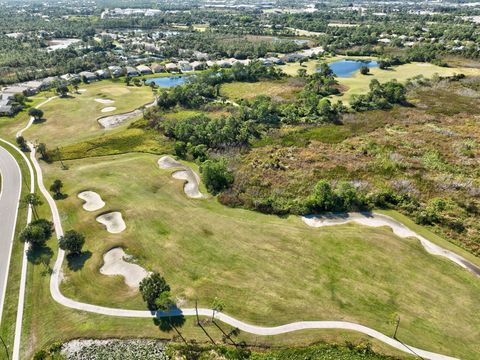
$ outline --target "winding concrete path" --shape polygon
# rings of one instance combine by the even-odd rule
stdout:
[[[373,329],[355,323],[340,321],[300,321],[274,327],[264,327],[248,324],[223,313],[216,313],[216,318],[221,321],[243,331],[259,335],[269,336],[310,329],[341,329],[359,332],[367,335],[404,352],[427,359],[438,360],[451,360],[456,358],[416,348],[402,343]],[[111,316],[147,318],[184,315],[185,316],[196,316],[197,310],[193,308],[178,309],[167,313],[158,313],[147,311],[112,308],[82,303],[66,297],[60,292],[60,284],[62,280],[62,266],[65,255],[64,250],[58,249],[58,254],[50,281],[50,291],[54,300],[67,307],[78,310]],[[33,145],[29,144],[31,150],[30,159],[33,164],[35,172],[33,170],[30,163],[24,154],[12,144],[11,145],[22,155],[27,162],[29,168],[31,181],[31,191],[34,192],[34,173],[37,173],[37,183],[50,208],[57,238],[63,237],[63,230],[58,209],[54,200],[44,185],[42,170],[36,158],[36,153]],[[18,359],[23,311],[26,274],[26,253],[24,253],[21,284],[19,294],[19,300],[13,358]],[[197,313],[201,316],[211,316],[213,309],[199,308]],[[31,118],[26,127],[17,133],[17,137],[32,125],[33,121]],[[9,172],[2,177],[2,190],[5,179],[16,175]],[[14,203],[15,210],[18,206],[18,198],[9,201]],[[4,153],[0,152],[0,160],[9,156]],[[55,98],[54,96],[38,106],[42,105]],[[29,209],[29,219],[31,219],[31,209]],[[21,188],[21,177],[18,182]],[[411,230],[400,224],[406,229]],[[441,248],[444,251],[449,251]]]
[[[29,248],[29,244],[25,243],[23,251],[22,262],[21,275],[19,287],[17,310],[15,328],[14,341],[12,353],[12,360],[19,360],[21,338],[23,321],[23,317],[25,298],[26,281],[27,273],[27,253]],[[16,151],[23,159],[28,166],[30,177],[30,193],[34,193],[35,189],[35,183],[34,172],[30,162],[28,160],[27,156],[15,145],[1,138],[0,141],[8,145]],[[28,122],[25,127],[20,130],[16,133],[16,138],[22,135],[24,131],[31,127],[34,121],[34,117],[30,117]],[[31,223],[33,214],[31,206],[28,206],[27,215],[27,224]],[[35,107],[38,108],[58,97],[54,96],[47,99]],[[18,185],[20,190],[19,199],[20,201],[22,183],[21,176],[21,172],[17,162],[16,165],[20,173],[20,178]],[[0,306],[0,322],[1,320],[1,315],[3,308],[4,294]],[[14,230],[13,228],[12,237],[12,242],[14,237]],[[0,215],[0,219],[4,219],[2,215]],[[3,207],[3,203],[0,209],[0,211]],[[17,201],[17,208],[19,204]],[[5,290],[6,288],[6,282],[5,284]],[[8,278],[8,273],[6,275]]]
[[[339,321],[303,321],[291,323],[275,327],[264,327],[252,325],[241,321],[223,313],[217,313],[216,318],[223,322],[246,332],[259,335],[277,335],[301,330],[312,329],[338,329],[349,330],[359,332],[367,335],[404,352],[427,359],[436,360],[451,360],[455,358],[440,354],[431,352],[413,347],[396,340],[375,330],[362,325],[349,322]],[[60,284],[62,280],[62,264],[66,253],[59,248],[58,254],[50,281],[50,291],[54,300],[63,305],[70,308],[109,316],[147,318],[174,316],[182,315],[187,316],[195,316],[197,310],[193,308],[178,309],[167,313],[157,313],[148,311],[111,308],[84,303],[65,297],[60,290]],[[54,200],[43,184],[43,177],[41,169],[35,155],[35,150],[32,146],[31,158],[37,175],[37,183],[40,190],[47,201],[50,207],[57,238],[63,236],[63,230],[58,209]],[[211,316],[213,309],[199,308],[197,313],[202,316]]]

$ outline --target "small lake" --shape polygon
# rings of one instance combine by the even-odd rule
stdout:
[[[151,78],[146,81],[146,84],[155,83],[157,86],[167,88],[173,87],[184,84],[187,80],[187,76],[162,76],[164,77]]]
[[[379,66],[377,61],[369,61],[347,60],[340,60],[329,64],[329,66],[335,74],[336,76],[346,78],[353,76],[357,71],[359,71],[362,66],[366,66],[370,68],[374,68]]]

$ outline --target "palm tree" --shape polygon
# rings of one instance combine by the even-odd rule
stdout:
[[[40,195],[38,195],[34,193],[28,193],[24,198],[24,202],[32,207],[32,211],[34,219],[39,219],[38,214],[36,210],[36,206],[38,206],[42,205],[42,202],[39,196]]]
[[[43,143],[39,143],[36,147],[37,151],[41,154],[42,158],[42,159],[46,160],[48,157],[46,145]]]
[[[224,309],[225,305],[223,301],[223,300],[219,299],[221,298],[215,297],[212,303],[212,323],[216,312],[220,312]]]

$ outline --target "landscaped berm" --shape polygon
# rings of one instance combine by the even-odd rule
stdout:
[[[393,333],[396,317],[401,319],[398,335],[399,340],[417,347],[466,359],[475,359],[477,355],[480,324],[480,282],[478,277],[445,259],[427,254],[416,239],[403,239],[395,236],[389,228],[371,228],[350,224],[315,229],[308,226],[297,216],[282,218],[239,209],[227,208],[217,202],[215,198],[191,199],[184,194],[182,182],[171,177],[172,169],[162,169],[157,165],[160,155],[127,154],[67,161],[68,170],[62,170],[57,163],[43,166],[47,184],[58,178],[64,178],[66,194],[77,194],[86,189],[99,193],[107,206],[96,212],[84,211],[82,200],[74,196],[58,202],[65,229],[74,228],[86,235],[85,249],[92,253],[82,267],[64,263],[65,278],[60,289],[66,296],[89,303],[119,308],[146,309],[138,291],[126,284],[124,277],[101,275],[104,253],[119,246],[143,269],[160,272],[172,287],[172,293],[180,306],[194,306],[196,299],[199,306],[209,307],[216,296],[224,301],[226,313],[244,321],[261,325],[277,325],[300,320],[345,320],[362,324],[387,334]],[[106,211],[120,211],[127,226],[123,232],[114,234],[108,232],[95,218]],[[331,332],[329,336],[334,337],[340,332]]]

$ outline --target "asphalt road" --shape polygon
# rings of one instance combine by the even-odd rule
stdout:
[[[0,322],[3,311],[4,300],[6,289],[11,252],[13,242],[20,197],[22,179],[20,169],[15,159],[4,147],[0,146],[0,171],[1,179],[0,202]]]

